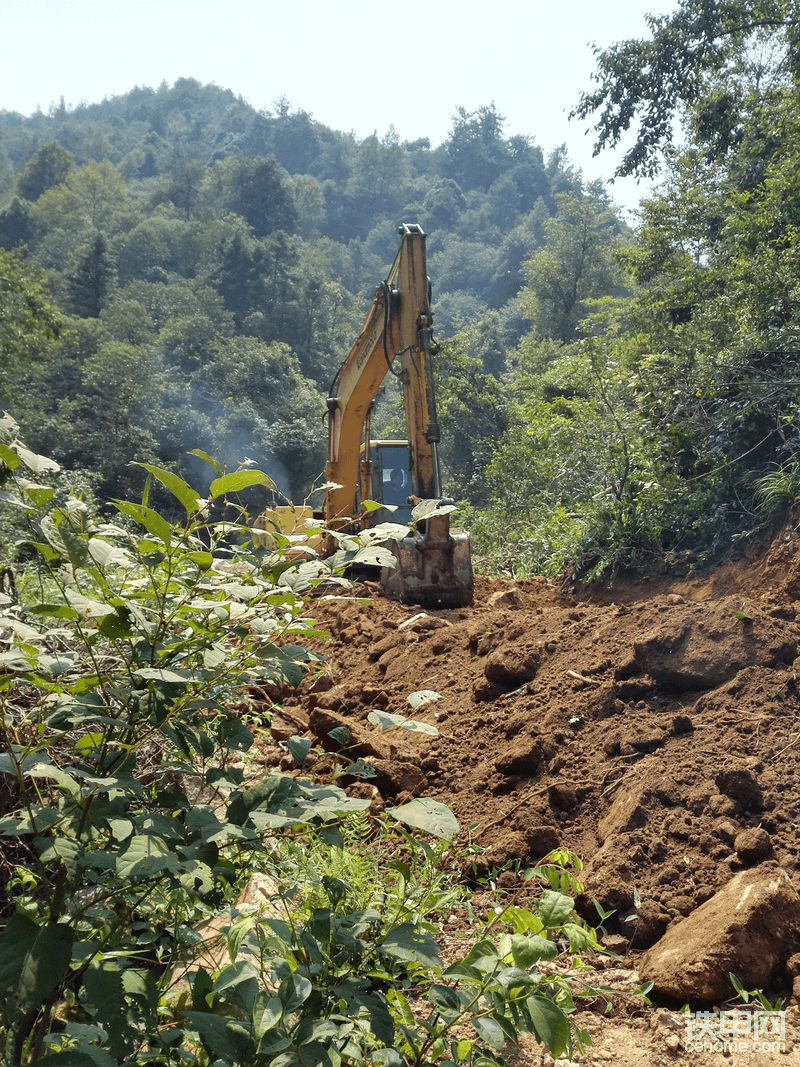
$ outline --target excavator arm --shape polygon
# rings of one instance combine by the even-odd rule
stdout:
[[[425,235],[420,227],[405,225],[400,228],[402,239],[400,249],[386,281],[377,289],[360,334],[334,380],[328,400],[328,458],[326,473],[328,483],[337,483],[341,488],[328,490],[326,497],[326,520],[334,526],[349,521],[357,515],[356,503],[361,447],[368,413],[386,375],[398,357],[403,384],[410,458],[411,487],[414,494],[425,499],[440,496],[437,447],[439,434],[432,383],[431,357],[432,353],[431,316],[425,250]]]
[[[401,245],[387,280],[377,289],[360,334],[333,381],[328,400],[328,451],[325,517],[330,529],[359,530],[368,519],[357,512],[357,486],[369,486],[371,477],[369,439],[362,459],[362,444],[371,406],[387,374],[398,360],[403,389],[407,427],[411,491],[420,503],[414,514],[416,524],[409,537],[389,544],[397,559],[397,567],[382,574],[383,584],[392,595],[403,601],[443,606],[465,605],[472,600],[473,583],[468,534],[449,528],[452,501],[442,501],[437,450],[439,435],[432,375],[433,340],[424,233],[417,225],[400,226]]]

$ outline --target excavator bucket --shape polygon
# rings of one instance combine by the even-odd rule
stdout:
[[[413,603],[435,608],[462,607],[472,603],[474,587],[469,535],[464,530],[450,527],[450,514],[455,508],[450,500],[429,500],[420,502],[411,514],[415,524],[406,538],[389,541],[387,545],[398,561],[394,568],[382,568],[381,584],[389,596],[403,603]]]

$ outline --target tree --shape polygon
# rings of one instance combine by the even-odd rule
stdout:
[[[0,250],[0,397],[7,401],[16,395],[16,379],[21,370],[43,362],[52,351],[62,329],[62,318],[50,302],[46,292],[44,275],[31,272],[24,267],[19,253]]]
[[[272,131],[273,150],[278,162],[292,175],[310,173],[314,162],[320,152],[320,143],[315,122],[310,114],[302,110],[290,113],[290,105],[284,96],[276,102],[277,116],[274,121]]]
[[[129,194],[122,175],[110,161],[103,160],[98,163],[92,162],[83,167],[71,170],[63,183],[44,192],[32,208],[36,224],[44,230],[62,229],[72,234],[91,232],[113,233],[122,223],[135,216],[137,207]]]
[[[238,233],[223,246],[219,264],[211,275],[210,280],[224,301],[226,307],[234,316],[238,327],[249,314],[262,308],[265,290],[265,274],[267,267],[264,249],[259,243],[247,242]]]
[[[587,300],[613,294],[622,285],[614,257],[619,223],[613,210],[586,196],[557,193],[558,216],[544,223],[548,243],[525,264],[529,290],[523,302],[527,316],[533,321],[537,335],[553,338],[565,343],[575,340],[579,323],[587,311]]]
[[[0,212],[0,246],[11,249],[26,245],[33,239],[34,233],[31,218],[31,211],[28,202],[15,196],[9,205]]]
[[[379,139],[376,131],[361,142],[355,155],[351,177],[346,186],[347,196],[364,196],[378,198],[401,199],[409,177],[409,169],[404,148],[400,143],[394,126],[390,125],[389,129],[384,137]]]
[[[157,199],[166,199],[170,201],[180,210],[184,213],[186,221],[190,220],[199,197],[202,183],[206,176],[206,169],[200,161],[187,158],[177,169],[172,172],[169,183],[165,191]]]
[[[74,164],[73,154],[53,140],[40,146],[29,160],[17,181],[16,191],[18,196],[30,202],[38,200],[40,196],[48,190],[63,183]]]
[[[469,113],[463,106],[457,108],[449,138],[445,143],[447,176],[453,178],[463,190],[478,189],[486,193],[495,180],[508,168],[510,160],[509,148],[502,136],[505,119],[497,111],[492,103]]]
[[[439,420],[443,428],[443,439],[440,451],[447,494],[477,507],[487,504],[486,471],[498,442],[508,426],[506,390],[497,378],[485,371],[482,359],[470,354],[471,349],[483,350],[486,338],[479,336],[477,329],[469,328],[445,343],[438,364],[437,387]]]
[[[297,224],[297,212],[291,192],[281,167],[273,157],[257,158],[232,156],[216,163],[210,178],[208,189],[209,200],[221,213],[232,212],[246,219],[256,237],[263,237],[278,229],[289,233],[294,232]]]
[[[105,305],[113,279],[113,271],[104,236],[97,234],[87,251],[81,256],[75,269],[68,277],[70,300],[73,313],[83,318],[97,318]]]
[[[635,144],[625,154],[616,174],[652,177],[658,170],[658,151],[672,141],[674,116],[679,108],[696,104],[708,87],[735,83],[743,50],[760,35],[773,34],[781,41],[782,52],[777,65],[784,79],[795,81],[800,73],[797,50],[800,45],[800,13],[795,0],[680,0],[678,9],[670,16],[646,16],[652,35],[649,40],[626,40],[598,53],[597,89],[582,95],[571,116],[583,119],[597,112],[595,155],[606,147],[616,147],[624,133],[638,120]],[[717,118],[730,125],[730,96],[723,100],[716,95]],[[713,121],[714,106],[706,111],[707,121]]]

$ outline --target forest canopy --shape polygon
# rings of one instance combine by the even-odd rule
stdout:
[[[508,136],[496,105],[456,109],[445,143],[401,142],[392,126],[363,139],[328,128],[284,99],[259,112],[227,90],[188,79],[30,117],[0,111],[0,239],[4,309],[2,400],[34,447],[88,478],[100,500],[141,494],[143,472],[130,461],[156,462],[188,478],[200,448],[230,470],[252,463],[269,472],[287,497],[302,501],[324,470],[326,390],[358,332],[368,302],[395,255],[399,222],[418,222],[428,234],[428,263],[433,286],[445,487],[457,499],[487,568],[594,576],[652,557],[675,566],[701,565],[757,531],[799,485],[796,362],[800,326],[796,242],[798,89],[795,56],[800,23],[789,0],[681,0],[672,16],[650,17],[651,40],[621,42],[598,54],[596,89],[577,100],[575,116],[594,119],[599,150],[633,127],[637,136],[621,172],[663,175],[630,227],[600,182],[586,182],[562,145],[544,152],[532,136]],[[403,436],[402,409],[391,387],[377,407],[374,432]]]

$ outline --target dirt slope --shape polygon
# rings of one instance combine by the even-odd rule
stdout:
[[[379,773],[377,784],[386,801],[423,794],[448,802],[473,840],[487,849],[484,866],[518,860],[526,866],[559,845],[577,853],[585,861],[585,917],[596,920],[592,897],[617,915],[606,925],[627,938],[629,965],[671,925],[708,899],[740,869],[776,860],[800,888],[800,690],[795,669],[800,629],[795,597],[800,593],[800,516],[794,514],[773,540],[705,579],[657,579],[567,592],[540,579],[518,583],[477,579],[473,608],[424,613],[386,600],[374,585],[357,589],[369,602],[331,599],[315,605],[317,620],[331,635],[317,646],[329,663],[324,675],[308,679],[275,718],[275,735],[310,732],[320,741],[335,726],[345,722]],[[398,729],[379,734],[366,720],[372,708],[406,715],[439,727],[438,738]],[[440,698],[413,712],[407,697],[419,690],[434,690]],[[617,1062],[652,1062],[653,1047],[627,1061],[612,1038]],[[635,889],[643,901],[636,924],[621,922],[633,911]]]

